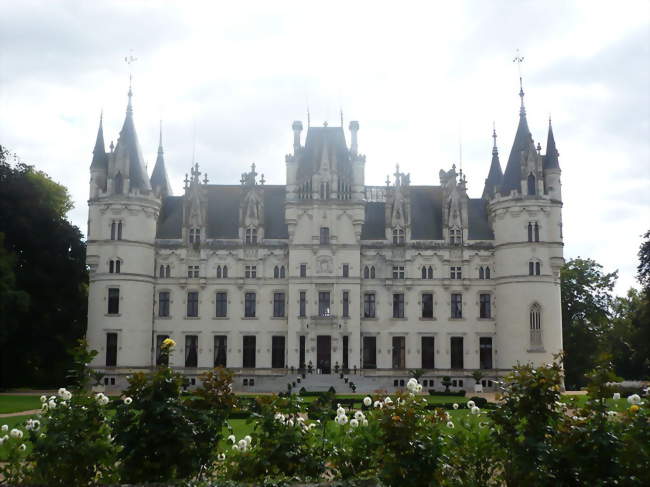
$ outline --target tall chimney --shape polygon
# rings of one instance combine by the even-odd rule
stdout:
[[[298,153],[301,147],[301,132],[303,128],[302,122],[300,121],[294,121],[292,125],[292,127],[294,134],[294,154]]]
[[[351,121],[349,125],[349,129],[351,133],[351,147],[350,149],[353,154],[357,154],[358,146],[357,137],[357,133],[359,129],[359,122],[357,121]]]

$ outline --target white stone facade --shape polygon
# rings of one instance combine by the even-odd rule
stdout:
[[[168,335],[178,343],[169,363],[192,378],[220,363],[237,372],[236,386],[243,390],[283,390],[302,365],[324,374],[347,368],[359,384],[390,389],[414,369],[424,369],[428,387],[441,390],[443,376],[454,378],[456,388],[472,388],[471,372],[482,370],[485,386],[518,363],[546,363],[562,350],[559,270],[563,262],[560,173],[552,130],[544,157],[532,143],[522,106],[520,125],[505,174],[501,174],[496,146],[483,198],[469,199],[463,173],[440,171],[440,186],[411,186],[408,174],[397,171],[384,188],[365,186],[366,157],[357,152],[358,122],[350,123],[351,143],[348,148],[342,127],[309,127],[303,146],[301,122],[294,122],[294,152],[286,157],[287,186],[265,186],[253,167],[237,185],[210,185],[195,165],[180,197],[170,195],[161,148],[151,181],[139,177],[144,167],[133,125],[130,105],[117,147],[105,153],[101,126],[91,170],[87,260],[91,270],[87,337],[91,347],[99,352],[92,366],[106,371],[107,386],[124,387],[127,374],[156,365],[158,342]],[[508,182],[520,182],[520,187],[508,188]]]

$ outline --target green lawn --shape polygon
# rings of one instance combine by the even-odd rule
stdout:
[[[585,394],[586,395],[563,395],[562,400],[568,405],[575,404],[576,407],[584,407],[585,403],[589,398],[589,396]],[[618,400],[615,400],[612,398],[607,399],[606,402],[607,406],[612,410],[617,411],[621,411],[629,407],[626,397],[622,397]]]
[[[29,410],[40,409],[41,405],[40,396],[24,395],[2,395],[0,398],[0,414],[17,412]]]

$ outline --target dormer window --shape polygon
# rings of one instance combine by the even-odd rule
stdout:
[[[246,229],[245,236],[245,243],[248,245],[256,245],[257,243],[257,229],[252,227]]]
[[[532,173],[528,175],[527,182],[528,195],[535,195],[536,193],[536,179],[535,177]]]
[[[432,266],[423,266],[422,269],[421,273],[422,275],[422,279],[433,279],[433,270]]]
[[[451,266],[450,269],[450,279],[452,279],[457,280],[462,279],[462,267],[458,266]]]
[[[480,280],[491,279],[491,272],[489,267],[485,266],[486,267],[481,266],[479,269],[479,278]]]
[[[462,233],[461,229],[457,228],[453,228],[449,230],[449,234],[450,244],[455,245],[460,245],[462,242]]]
[[[201,237],[201,232],[199,228],[191,228],[189,231],[189,243],[193,244],[197,244],[200,243]]]
[[[405,233],[403,229],[399,227],[395,227],[393,230],[393,244],[396,245],[403,245],[405,242]]]

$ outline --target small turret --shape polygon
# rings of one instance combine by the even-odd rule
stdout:
[[[359,128],[359,121],[351,121],[349,125],[349,129],[351,133],[351,143],[350,152],[354,155],[356,155],[358,151],[358,141],[357,136]]]
[[[158,152],[156,162],[150,180],[151,187],[153,191],[158,197],[162,198],[166,196],[171,196],[173,195],[167,174],[164,160],[164,156],[162,140],[162,121],[161,123]]]
[[[91,176],[90,198],[96,197],[101,192],[106,192],[106,185],[108,162],[108,157],[105,149],[103,133],[103,113],[100,117],[100,121],[95,145],[93,151],[93,158],[90,168]]]
[[[496,140],[497,137],[495,129],[493,127],[493,141],[492,158],[488,176],[486,179],[482,197],[484,199],[489,199],[493,197],[495,193],[501,185],[503,180],[503,173],[500,164]]]
[[[559,153],[557,150],[550,117],[549,118],[549,125],[546,150],[546,154],[543,158],[543,168],[545,192],[547,194],[552,198],[561,201],[561,172],[559,164]]]
[[[294,121],[292,125],[292,129],[294,134],[294,144],[293,142],[294,150],[294,155],[300,151],[301,147],[301,134],[303,126],[301,121]]]

